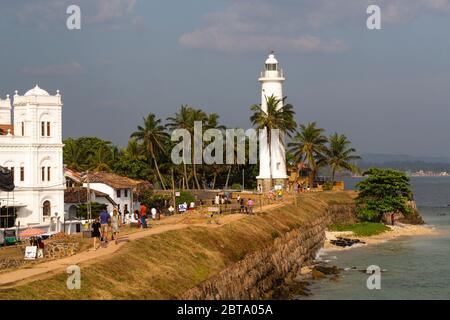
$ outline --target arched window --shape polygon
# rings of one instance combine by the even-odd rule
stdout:
[[[49,202],[48,200],[43,203],[43,216],[50,216],[51,214],[51,205],[50,200]]]

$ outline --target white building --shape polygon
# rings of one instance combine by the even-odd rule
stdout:
[[[274,136],[272,137],[271,152],[269,154],[269,145],[267,139],[267,134],[260,135],[259,148],[259,161],[260,169],[259,174],[257,177],[259,190],[268,191],[272,186],[270,184],[271,178],[274,185],[277,186],[284,186],[288,177],[286,173],[286,163],[285,148],[283,144],[279,142],[278,138]],[[265,63],[264,69],[261,73],[259,81],[262,85],[261,96],[261,106],[264,111],[267,111],[267,98],[273,95],[273,96],[281,100],[283,99],[283,92],[282,87],[285,80],[283,71],[280,67],[278,62],[273,53],[269,55]],[[279,108],[283,107],[282,102],[279,103]],[[271,160],[269,161],[270,154],[271,154]]]
[[[87,179],[89,179],[89,189],[97,191],[106,194],[111,198],[116,205],[117,209],[122,213],[128,212],[133,213],[134,209],[138,209],[137,203],[137,199],[134,199],[133,192],[142,182],[111,173],[104,172],[90,173],[84,180],[83,186],[88,187]],[[109,204],[107,210],[111,212],[113,209],[113,205]]]
[[[64,191],[65,187],[63,173],[62,113],[62,101],[58,90],[54,96],[37,86],[20,96],[17,90],[11,102],[8,95],[5,100],[0,100],[0,127],[4,133],[0,135],[0,165],[14,171],[15,192],[0,192],[0,206],[15,206],[17,210],[15,225],[43,227],[48,226],[58,226],[58,222],[64,218]]]

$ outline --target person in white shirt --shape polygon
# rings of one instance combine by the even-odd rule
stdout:
[[[173,206],[171,204],[169,208],[168,209],[168,210],[171,216],[173,214],[175,210]]]
[[[156,220],[157,211],[156,208],[152,207],[151,210],[152,219],[155,220]]]

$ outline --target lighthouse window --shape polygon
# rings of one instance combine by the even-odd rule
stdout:
[[[266,64],[266,70],[271,71],[276,71],[277,69],[277,64]]]

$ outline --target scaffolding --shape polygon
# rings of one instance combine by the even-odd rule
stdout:
[[[13,183],[9,185],[4,186],[0,184],[0,227],[3,227],[3,244],[6,245],[7,243],[7,236],[8,238],[7,230],[14,227],[15,223],[16,213],[16,206],[14,189],[15,187]],[[12,173],[6,168],[0,167],[2,173],[6,172],[10,174]],[[17,235],[14,236],[17,237]]]

